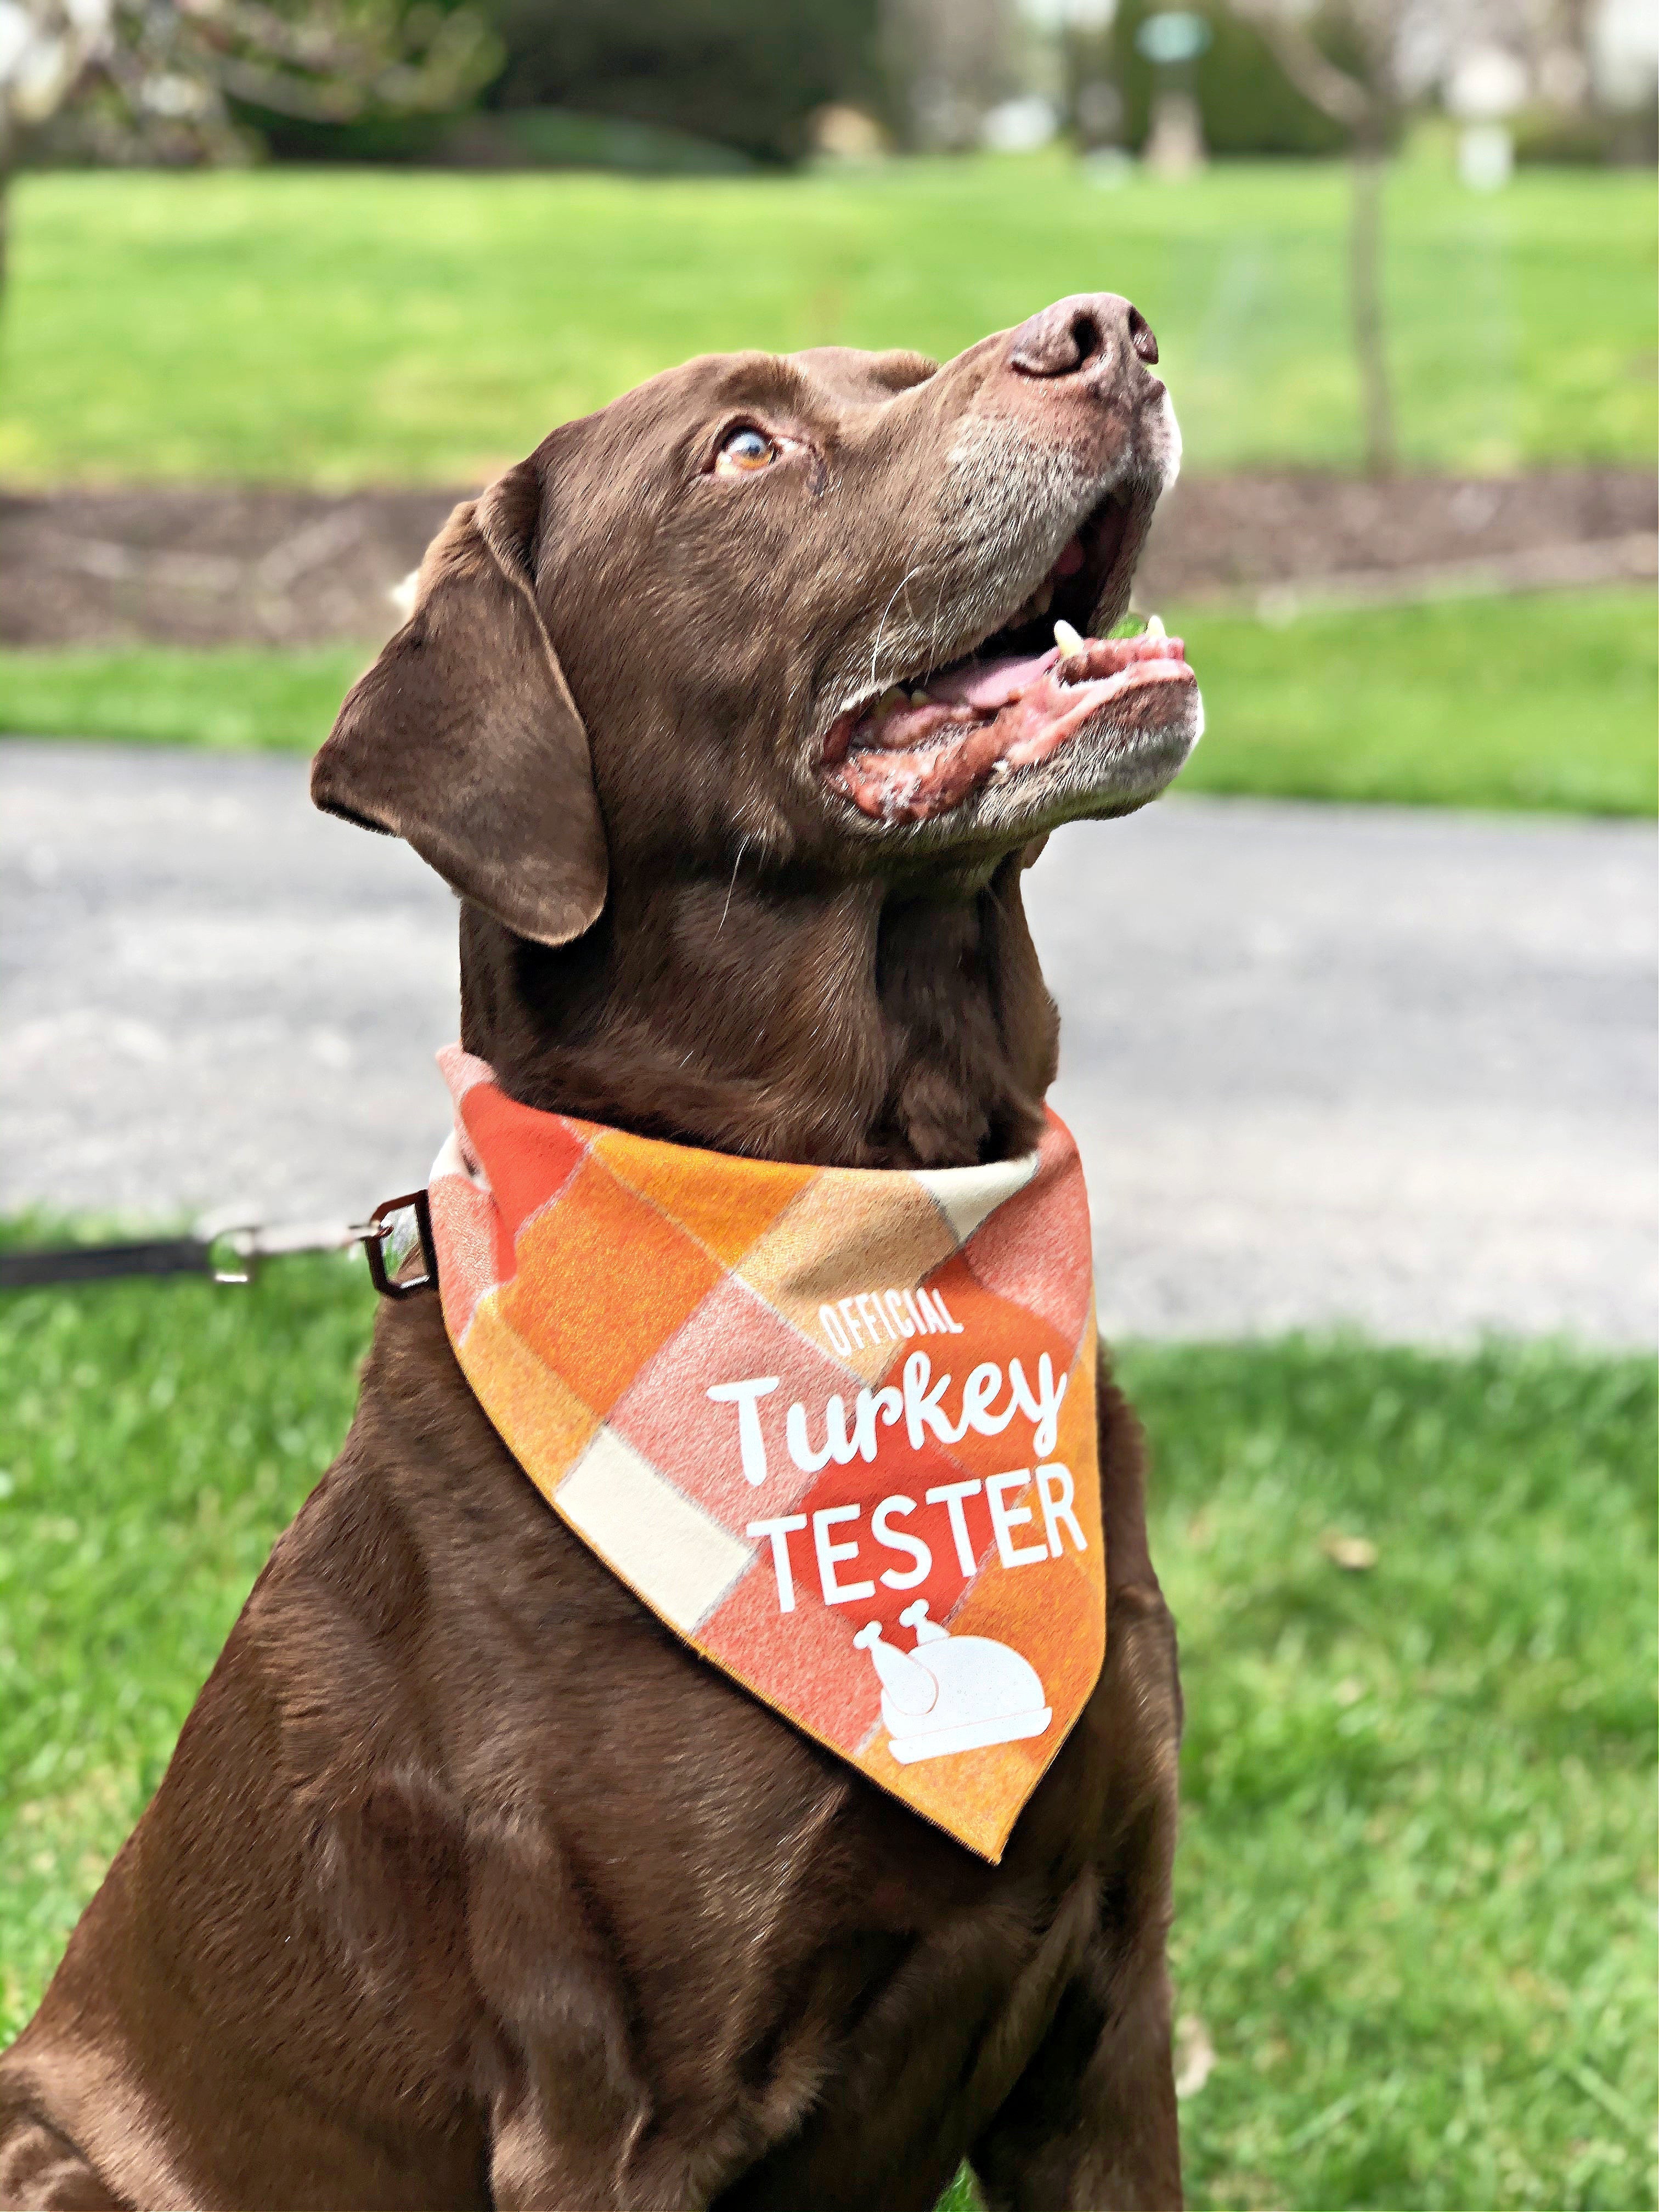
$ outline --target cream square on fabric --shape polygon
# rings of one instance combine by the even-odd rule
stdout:
[[[753,1559],[753,1548],[723,1529],[608,1426],[601,1428],[579,1462],[553,1493],[557,1509],[656,1612],[681,1631],[691,1630],[729,1590]]]
[[[913,1179],[925,1188],[944,1212],[960,1242],[966,1242],[992,1212],[1022,1189],[1036,1176],[1039,1158],[1036,1151],[1012,1160],[964,1167],[910,1170]]]

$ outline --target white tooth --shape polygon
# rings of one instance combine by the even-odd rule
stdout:
[[[1151,613],[1147,617],[1144,634],[1149,637],[1160,639],[1168,635],[1163,620],[1157,613]]]
[[[1057,619],[1054,626],[1054,641],[1063,658],[1068,658],[1083,652],[1086,641],[1073,626],[1063,619]]]
[[[1051,607],[1054,587],[1052,580],[1048,580],[1039,586],[1028,603],[1038,615],[1047,614]]]
[[[906,702],[906,694],[901,687],[895,685],[888,688],[876,702],[876,711],[880,712],[890,711]]]
[[[915,689],[909,693],[909,701],[912,705],[920,706],[930,703],[929,695],[925,689]]]

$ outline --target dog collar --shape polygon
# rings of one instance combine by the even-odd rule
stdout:
[[[552,1508],[647,1607],[702,1656],[874,1782],[992,1863],[1094,1687],[1104,1655],[1106,1579],[1097,1453],[1092,1266],[1087,1200],[1075,1142],[1052,1113],[1036,1151],[1006,1164],[928,1170],[845,1170],[758,1161],[644,1139],[511,1101],[486,1063],[453,1047],[439,1055],[455,1103],[455,1128],[434,1165],[429,1196],[445,1324],[466,1379],[508,1449]]]

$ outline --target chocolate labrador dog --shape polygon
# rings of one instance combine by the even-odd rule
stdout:
[[[547,1510],[470,1395],[430,1296],[382,1306],[355,1424],[339,1458],[276,1547],[189,1719],[161,1787],[81,1921],[37,2015],[0,2064],[0,2202],[7,2206],[720,2208],[720,2212],[926,2212],[965,2157],[994,2208],[1176,2206],[1181,2192],[1165,1965],[1179,1712],[1173,1631],[1147,1554],[1137,1425],[1103,1375],[1099,1454],[1109,1576],[1109,1649],[1097,1689],[992,1867],[888,1796],[690,1651]],[[1151,331],[1122,298],[1071,297],[949,362],[836,349],[699,359],[564,427],[450,521],[425,558],[413,615],[350,695],[313,774],[321,806],[408,840],[460,894],[463,1040],[517,1099],[711,1150],[846,1167],[981,1164],[1030,1148],[1055,1065],[1057,1025],[1021,912],[1020,875],[1057,823],[1129,812],[1164,788],[1197,738],[1200,709],[1178,641],[1109,639],[1178,442]]]

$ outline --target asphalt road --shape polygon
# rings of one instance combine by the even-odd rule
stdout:
[[[1095,1200],[1103,1323],[1115,1334],[1210,1335],[1352,1323],[1395,1340],[1462,1340],[1487,1328],[1645,1345],[1659,1337],[1659,1160],[1656,1155],[1656,869],[1650,827],[1175,798],[1127,822],[1061,831],[1027,883],[1038,943],[1066,1021],[1057,1103],[1082,1142]],[[300,761],[10,740],[0,750],[0,1204],[160,1217],[209,1209],[223,1218],[354,1218],[375,1200],[422,1182],[445,1124],[446,1098],[430,1056],[456,1030],[453,900],[408,850],[313,814]]]

